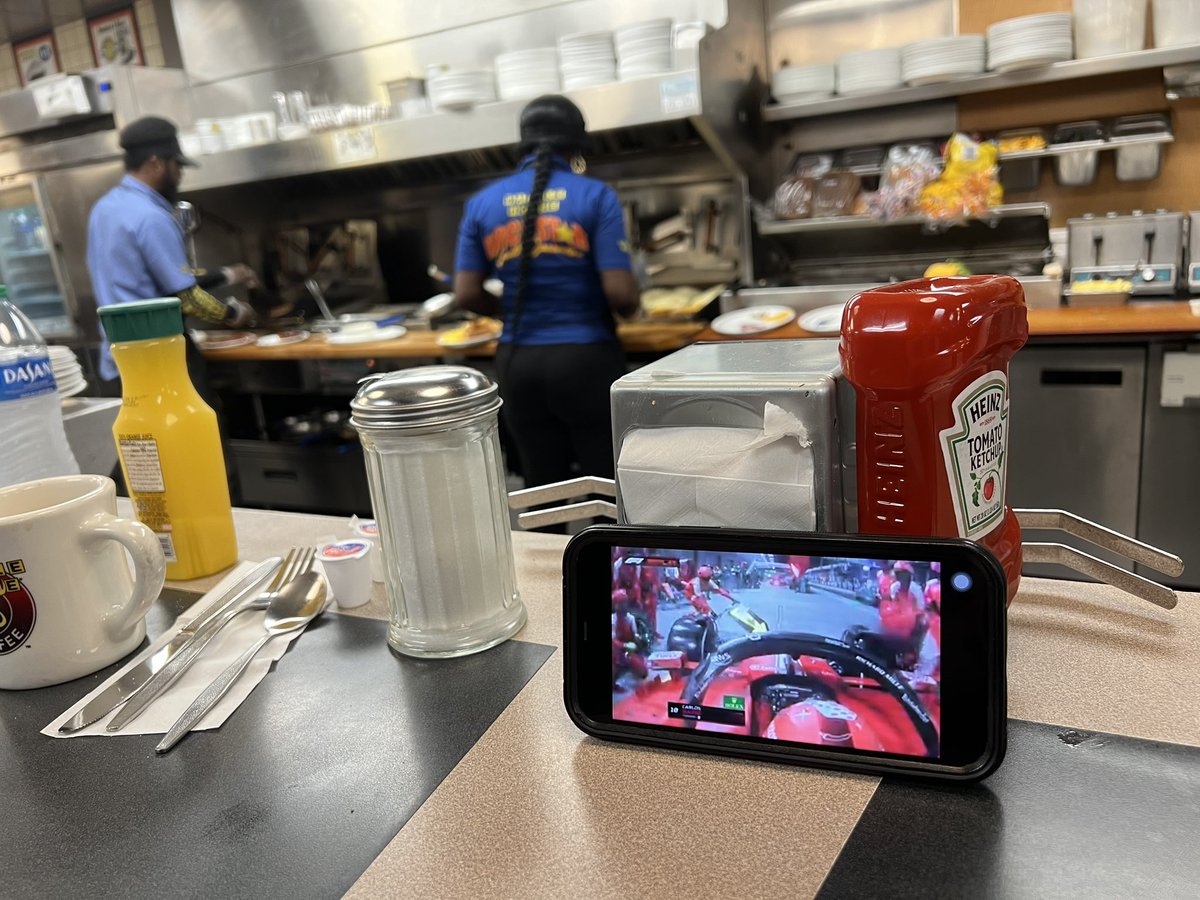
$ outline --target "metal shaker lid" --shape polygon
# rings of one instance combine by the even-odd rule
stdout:
[[[364,379],[351,403],[351,423],[360,430],[447,427],[458,425],[495,413],[501,405],[497,385],[478,370],[460,366],[439,365],[408,368]]]

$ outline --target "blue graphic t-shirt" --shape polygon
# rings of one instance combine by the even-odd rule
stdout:
[[[563,159],[555,158],[539,211],[536,240],[517,337],[522,345],[598,343],[615,340],[610,312],[601,287],[599,272],[631,268],[621,205],[614,190],[602,182],[573,174]],[[456,270],[493,274],[504,283],[503,308],[506,326],[511,326],[519,269],[523,223],[534,175],[531,157],[517,173],[494,182],[467,201],[458,235]],[[515,338],[507,327],[500,342],[513,343]]]

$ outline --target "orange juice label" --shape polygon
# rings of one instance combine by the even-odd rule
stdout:
[[[157,440],[150,434],[126,434],[118,438],[118,446],[138,520],[155,532],[167,562],[172,563],[177,561],[173,538],[170,533],[172,526],[166,507],[164,480]]]
[[[124,464],[129,489],[134,492],[162,493],[165,489],[157,442],[152,435],[133,434],[121,436],[118,440],[119,453]]]
[[[1002,522],[1005,510],[1008,415],[1008,380],[1005,372],[994,370],[977,378],[958,394],[952,405],[955,424],[940,433],[945,466],[960,536],[975,540],[988,533]]]

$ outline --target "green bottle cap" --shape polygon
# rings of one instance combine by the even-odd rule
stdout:
[[[8,300],[8,293],[6,284],[0,284],[0,300]]]
[[[118,343],[171,337],[183,334],[183,325],[180,300],[176,298],[158,298],[103,306],[97,310],[107,338],[111,343]]]

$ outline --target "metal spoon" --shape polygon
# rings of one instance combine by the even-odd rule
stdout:
[[[231,664],[188,707],[155,748],[158,754],[166,753],[224,696],[241,675],[261,648],[273,638],[303,628],[326,607],[327,590],[324,578],[319,574],[311,572],[296,578],[279,591],[268,607],[263,625],[266,633]]]

